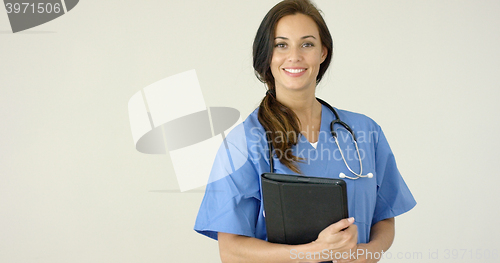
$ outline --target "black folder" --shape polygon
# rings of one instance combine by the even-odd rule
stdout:
[[[319,233],[328,226],[340,220],[348,217],[347,197],[346,184],[344,180],[338,179],[324,178],[292,175],[269,173],[265,173],[261,175],[263,200],[267,234],[269,242],[275,243],[295,245],[308,243],[317,239]]]

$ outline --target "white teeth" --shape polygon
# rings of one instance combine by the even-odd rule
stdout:
[[[283,69],[286,71],[292,73],[299,73],[305,71],[305,69]]]

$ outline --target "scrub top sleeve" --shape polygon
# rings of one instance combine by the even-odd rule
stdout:
[[[228,151],[220,150],[217,155],[211,173],[211,178],[215,177],[220,179],[213,181],[207,185],[204,197],[199,210],[195,225],[194,230],[213,239],[217,240],[217,233],[221,232],[253,237],[255,237],[256,227],[258,215],[260,208],[260,196],[258,175],[252,161],[249,160],[248,156],[235,156],[243,153],[246,154],[246,146],[237,146],[229,142],[228,144],[230,148]],[[225,154],[231,152],[232,161],[225,160]],[[235,157],[241,163],[235,167],[234,163]],[[246,158],[244,162],[241,162],[242,158]]]
[[[409,189],[402,177],[396,165],[395,157],[390,148],[386,138],[382,130],[378,126],[378,138],[375,155],[376,160],[377,188],[377,196],[376,203],[372,225],[382,220],[400,215],[412,209],[417,204]]]

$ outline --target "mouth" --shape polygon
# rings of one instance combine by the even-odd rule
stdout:
[[[301,73],[305,71],[307,69],[303,68],[284,68],[283,70],[290,73],[295,74]]]
[[[291,77],[296,78],[300,77],[306,73],[307,68],[283,68],[284,73],[288,76]]]

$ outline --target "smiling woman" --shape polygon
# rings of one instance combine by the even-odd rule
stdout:
[[[283,1],[272,8],[264,18],[257,32],[253,47],[253,64],[257,77],[267,85],[269,91],[260,104],[259,120],[265,129],[270,132],[270,139],[275,150],[281,152],[279,161],[296,173],[300,171],[295,163],[301,159],[294,156],[289,149],[297,142],[298,136],[301,132],[311,142],[315,142],[318,137],[320,104],[314,100],[316,84],[320,82],[330,64],[333,51],[333,41],[327,25],[316,7],[307,1]],[[312,119],[307,117],[301,119],[291,108],[290,103],[285,102],[286,98],[291,96],[313,102],[313,114],[317,117]],[[310,127],[301,129],[299,122],[305,127],[311,122]],[[292,144],[280,143],[282,142],[289,142]],[[284,137],[282,135],[292,135]]]
[[[208,184],[195,224],[195,231],[214,239],[218,239],[222,262],[299,262],[304,260],[300,255],[324,255],[328,256],[304,258],[309,262],[343,259],[358,262],[375,262],[379,259],[366,257],[386,250],[391,246],[394,236],[394,217],[411,210],[417,204],[397,169],[393,154],[381,129],[374,121],[364,115],[336,109],[315,97],[316,88],[329,66],[333,50],[333,41],[325,22],[316,7],[307,0],[284,0],[272,8],[263,19],[255,37],[253,47],[253,65],[257,76],[266,86],[268,90],[259,107],[242,123],[245,134],[230,133],[215,159],[210,177],[221,178]],[[282,174],[296,174],[337,179],[346,178],[348,208],[350,217],[331,224],[319,233],[308,231],[317,239],[312,242],[298,245],[280,244],[268,242],[261,180],[259,175],[270,172]],[[245,153],[244,164],[235,170],[226,153],[231,147],[238,153]],[[310,206],[317,206],[324,197],[318,195],[317,201],[311,201]],[[338,151],[343,158],[331,158],[327,153],[334,153]],[[356,141],[356,137],[363,134],[371,137]],[[349,154],[353,144],[358,154]],[[363,255],[350,256],[357,251],[364,251]],[[306,148],[308,153],[305,157],[301,154]],[[336,138],[338,133],[338,138],[346,138],[339,143]]]

